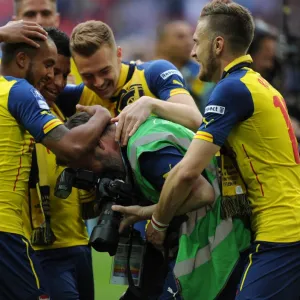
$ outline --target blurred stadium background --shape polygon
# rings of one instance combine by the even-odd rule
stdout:
[[[74,26],[83,21],[91,19],[99,19],[109,24],[115,33],[118,44],[123,47],[124,60],[140,59],[145,61],[151,59],[154,54],[154,43],[157,26],[164,21],[178,19],[185,20],[195,26],[203,5],[209,0],[58,0],[58,10],[61,16],[61,29],[70,34]],[[260,29],[270,31],[277,37],[277,42],[275,74],[279,74],[276,82],[288,103],[290,113],[293,119],[298,139],[300,138],[300,128],[299,124],[300,116],[300,20],[300,0],[235,0],[240,4],[248,7],[258,21],[262,20],[263,22],[258,22]],[[96,291],[96,299],[118,299],[124,290],[124,286],[109,285],[109,281],[111,269],[111,258],[106,254],[94,253],[94,272]],[[0,21],[2,25],[11,20],[13,13],[13,0],[0,0]]]

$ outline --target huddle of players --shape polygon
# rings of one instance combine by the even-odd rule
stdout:
[[[112,117],[121,111],[133,97],[136,101],[145,91],[145,96],[139,99],[140,104],[118,116],[119,128],[122,123],[131,130],[143,121],[139,115],[136,119],[131,119],[131,111],[143,109],[165,118],[171,115],[171,119],[176,122],[183,119],[182,124],[196,131],[201,121],[201,116],[192,98],[184,87],[182,76],[173,65],[165,61],[156,61],[138,67],[121,62],[121,49],[116,47],[113,35],[109,27],[101,22],[91,21],[80,25],[74,30],[71,42],[71,48],[85,85],[65,87],[70,70],[69,38],[54,28],[48,29],[48,38],[46,42],[37,41],[40,48],[35,50],[23,44],[4,44],[2,62],[2,86],[6,93],[2,97],[5,112],[2,116],[9,114],[11,119],[7,124],[13,124],[14,131],[10,134],[10,153],[17,153],[13,158],[15,167],[8,173],[3,172],[3,181],[12,180],[7,183],[7,191],[14,190],[16,199],[1,213],[5,217],[1,227],[3,242],[13,244],[8,253],[23,253],[14,263],[7,253],[3,253],[1,262],[10,261],[11,276],[4,275],[2,292],[4,299],[17,299],[20,295],[29,299],[50,294],[52,299],[67,299],[67,293],[70,298],[93,299],[93,280],[90,248],[87,245],[87,234],[81,217],[80,204],[81,196],[79,191],[74,191],[70,197],[64,201],[54,198],[53,189],[57,177],[62,169],[56,170],[54,153],[70,161],[80,160],[82,154],[95,145],[95,138],[103,129],[105,118],[101,118],[102,122],[97,122],[97,111],[104,111],[98,107],[93,118],[82,130],[68,131],[62,125],[66,115],[71,114],[70,109],[75,109],[75,103],[87,105],[100,104],[110,110]],[[47,168],[50,190],[51,229],[56,238],[52,245],[44,246],[34,245],[34,253],[25,235],[29,240],[35,224],[42,225],[44,221],[38,199],[33,207],[29,207],[26,185],[30,167],[30,154],[33,144],[33,138],[53,152],[47,151]],[[41,25],[58,25],[58,17],[55,10],[55,1],[16,1],[16,15],[25,20],[27,16],[35,15]],[[100,49],[89,57],[90,47],[82,47],[79,40],[83,37]],[[10,28],[20,26],[20,30],[35,30],[34,24],[21,22],[17,24],[9,24]],[[61,92],[66,105],[61,101],[61,110],[54,102]],[[125,144],[129,133],[122,131],[117,133]],[[14,290],[11,282],[17,281],[16,274],[20,283],[18,289]],[[19,212],[13,216],[7,212],[11,209]],[[14,142],[19,145],[18,151],[12,149]],[[131,86],[139,84],[138,94]],[[74,148],[66,149],[66,144],[72,144]],[[31,133],[24,135],[24,127]],[[7,241],[7,236],[17,239]],[[38,198],[38,192],[30,196]],[[29,209],[33,215],[36,210],[37,215],[30,216]],[[20,130],[18,121],[24,126]],[[27,81],[12,78],[26,78]],[[2,199],[10,197],[3,195]],[[26,142],[21,141],[24,136]],[[98,37],[94,38],[97,31]]]
[[[52,245],[47,247],[38,247],[34,253],[25,235],[30,238],[30,220],[26,222],[27,189],[26,184],[29,176],[31,151],[34,139],[54,152],[48,152],[49,170],[54,163],[54,154],[68,161],[78,161],[97,143],[97,139],[111,116],[104,108],[97,107],[85,108],[93,117],[85,124],[69,131],[62,124],[66,117],[73,113],[76,104],[90,105],[99,104],[108,109],[113,117],[120,113],[114,120],[119,122],[116,137],[125,145],[131,133],[152,113],[185,126],[195,131],[201,123],[201,115],[197,109],[192,98],[184,87],[184,82],[181,75],[173,65],[165,61],[155,61],[137,66],[121,62],[122,52],[116,45],[110,28],[101,22],[90,21],[79,25],[73,31],[70,44],[73,58],[84,83],[78,86],[65,86],[70,68],[70,54],[67,50],[68,38],[62,33],[54,29],[48,30],[48,41],[38,42],[40,49],[36,50],[21,44],[4,44],[2,66],[0,114],[2,130],[0,135],[3,145],[3,152],[1,200],[1,267],[7,272],[1,272],[2,288],[0,294],[3,299],[17,299],[21,295],[27,299],[35,299],[50,294],[53,299],[67,299],[66,293],[70,293],[71,297],[86,299],[93,299],[93,286],[86,286],[88,281],[92,284],[91,252],[87,245],[87,237],[81,217],[79,191],[74,191],[62,209],[60,199],[56,199],[50,190],[53,230],[57,240]],[[31,11],[37,11],[39,17],[52,18],[55,22],[41,25],[58,25],[55,9],[55,1],[39,1]],[[207,135],[214,141],[215,132],[209,132],[206,122],[201,128],[198,137]],[[17,1],[17,11],[25,20],[26,10],[23,6],[26,1]],[[59,171],[51,173],[50,185],[52,188]],[[205,117],[207,122],[217,115],[208,110]],[[22,22],[18,25],[33,27],[29,30],[36,30],[31,23]],[[14,289],[11,283],[19,281],[19,289]],[[48,277],[48,288],[44,286],[44,276]],[[55,103],[56,97],[61,106],[61,111]],[[48,6],[39,10],[39,4]],[[31,5],[33,1],[28,1],[28,11]],[[129,106],[132,101],[139,100]],[[7,203],[6,199],[12,200]]]

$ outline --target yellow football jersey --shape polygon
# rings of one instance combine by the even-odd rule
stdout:
[[[248,196],[252,207],[252,227],[257,241],[278,242],[295,242],[300,240],[300,163],[297,143],[285,104],[284,100],[280,93],[276,90],[256,72],[249,68],[252,58],[248,55],[239,58],[226,67],[222,79],[215,88],[205,109],[204,121],[195,137],[211,142],[221,146],[227,141],[236,154],[236,159],[243,177],[247,185]]]
[[[50,130],[63,123],[50,113],[47,103],[38,91],[24,79],[18,79],[10,76],[0,77],[0,183],[0,231],[23,235],[23,226],[22,213],[23,205],[26,200],[28,189],[29,174],[31,167],[32,148],[34,140],[41,141]]]
[[[112,116],[119,114],[126,106],[137,100],[144,95],[149,96],[163,100],[167,100],[174,95],[181,94],[189,94],[186,88],[184,80],[181,73],[177,70],[175,66],[169,62],[164,60],[155,60],[139,65],[122,63],[120,76],[115,93],[111,99],[102,99],[99,97],[92,91],[82,84],[77,86],[75,85],[67,85],[63,93],[58,97],[57,102],[65,115],[70,116],[76,112],[75,104],[90,105],[98,104],[105,107],[111,112]]]
[[[47,159],[48,165],[47,167],[50,190],[50,202],[51,224],[51,228],[56,238],[55,242],[49,246],[39,246],[33,245],[34,250],[41,250],[79,246],[88,244],[88,236],[85,224],[81,216],[81,201],[84,197],[86,201],[87,192],[73,188],[72,192],[68,198],[64,199],[57,198],[54,194],[55,185],[58,177],[64,169],[63,167],[58,167],[56,163],[56,157],[51,151],[47,150]],[[30,239],[32,228],[30,217],[29,206],[27,201],[24,213],[24,229],[27,239]],[[43,216],[41,210],[34,210],[32,217],[36,220],[43,220]],[[31,203],[39,203],[39,196],[36,189],[31,194]],[[52,107],[51,112],[62,120],[65,120],[62,114],[56,107],[55,111]],[[40,213],[40,216],[35,215]]]
[[[73,58],[71,58],[71,71],[69,75],[68,76],[67,80],[68,84],[74,84],[78,85],[83,82],[82,81],[82,80],[75,63],[74,62]]]

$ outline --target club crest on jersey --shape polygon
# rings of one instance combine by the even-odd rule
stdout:
[[[122,89],[120,93],[120,96],[118,104],[118,110],[119,112],[123,110],[126,106],[134,102],[144,95],[144,93],[143,88],[141,84],[134,84],[129,87],[129,89]]]
[[[165,80],[169,77],[173,75],[177,75],[181,77],[182,79],[183,77],[180,71],[173,69],[170,70],[168,70],[160,74],[160,77],[164,80]]]
[[[224,115],[225,111],[225,107],[217,105],[210,105],[206,107],[205,110],[205,114],[208,113],[214,113]]]
[[[40,93],[39,91],[34,88],[33,89],[32,87],[31,92],[36,100],[38,104],[41,109],[49,110],[49,107],[47,103],[43,97]]]

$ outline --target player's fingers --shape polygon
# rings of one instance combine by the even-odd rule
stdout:
[[[119,121],[119,117],[117,117],[119,116],[115,117],[111,119],[111,123],[115,123]]]
[[[128,116],[125,121],[122,132],[121,141],[122,146],[128,145],[127,144],[129,138],[129,134],[131,131],[135,123],[135,119],[134,121],[131,116]]]
[[[46,39],[47,39],[48,33],[40,26],[36,24],[32,25],[27,25],[23,27],[24,29],[25,30],[31,32],[35,32],[41,34],[41,38]]]
[[[45,40],[48,38],[46,36],[38,32],[34,31],[32,31],[24,30],[23,32],[24,38],[32,40],[32,39],[36,39]],[[34,43],[37,44],[38,46],[38,43]]]
[[[23,42],[27,44],[36,48],[40,48],[40,45],[31,39],[24,36],[23,38]]]
[[[137,130],[141,124],[142,123],[141,120],[137,120],[137,121],[134,125],[132,129],[129,134],[129,137],[131,137]]]
[[[44,40],[48,39],[47,38],[47,34],[46,36],[43,32],[38,31],[35,29],[28,28],[30,29],[25,29],[24,28],[23,33],[26,37],[39,39]]]
[[[37,22],[29,21],[20,20],[18,21],[12,21],[15,22],[23,23],[24,26],[34,26],[42,28],[42,30],[44,30],[46,32],[43,28],[43,27],[38,24]]]
[[[81,112],[84,112],[86,108],[85,107],[85,106],[78,104],[77,103],[76,108],[77,110]]]
[[[119,142],[120,140],[123,128],[125,119],[126,117],[125,115],[121,113],[118,117],[119,118],[118,123],[117,127],[116,125],[115,141]]]
[[[127,207],[126,207],[119,205],[113,205],[112,208],[113,211],[119,212],[123,214],[127,213]]]

